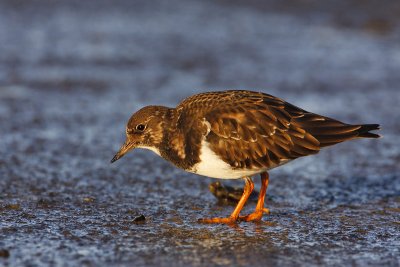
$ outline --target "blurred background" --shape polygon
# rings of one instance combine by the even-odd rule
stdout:
[[[9,266],[99,266],[104,265],[211,266],[326,265],[399,266],[400,161],[399,123],[400,105],[400,2],[387,0],[342,0],[328,1],[306,0],[219,0],[155,1],[0,0],[0,265]],[[149,151],[135,151],[110,167],[109,162],[124,140],[125,123],[134,111],[148,104],[174,106],[184,98],[196,93],[225,89],[250,89],[275,95],[307,110],[352,123],[380,123],[384,138],[377,140],[359,140],[322,151],[319,155],[298,160],[272,172],[267,204],[272,212],[260,225],[242,224],[236,228],[197,225],[196,218],[228,215],[233,207],[217,205],[207,185],[214,180],[182,172]],[[138,224],[134,219],[143,213],[147,221]],[[240,181],[228,182],[234,186],[242,186]],[[251,211],[254,202],[245,209]]]

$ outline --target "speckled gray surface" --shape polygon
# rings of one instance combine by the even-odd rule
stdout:
[[[314,1],[249,1],[246,5],[239,1],[98,1],[0,1],[0,266],[317,266],[398,266],[400,251],[400,123],[400,63],[399,4],[392,0],[378,6],[374,1],[335,1],[336,5]],[[242,223],[236,227],[203,225],[195,223],[198,217],[229,215],[233,206],[219,206],[207,187],[212,180],[180,171],[150,152],[137,150],[111,166],[109,162],[124,139],[124,126],[131,113],[147,104],[176,105],[182,98],[198,92],[230,88],[260,90],[283,98],[306,109],[353,123],[381,123],[384,139],[347,142],[322,151],[318,155],[298,160],[272,171],[267,203],[272,212],[260,224]],[[142,213],[147,219],[144,223],[135,223],[133,219]],[[240,186],[241,181],[231,181],[229,185]]]

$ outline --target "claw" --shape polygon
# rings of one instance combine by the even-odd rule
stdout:
[[[270,210],[267,208],[263,208],[263,212],[269,215],[270,214]]]
[[[260,211],[256,211],[250,214],[244,216],[240,216],[239,219],[241,221],[247,221],[245,222],[254,221],[261,221],[264,211],[262,210],[258,210]]]

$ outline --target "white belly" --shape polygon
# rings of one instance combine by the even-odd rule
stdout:
[[[201,161],[194,166],[190,172],[205,176],[214,178],[227,179],[236,179],[254,175],[263,172],[268,169],[246,169],[242,170],[234,169],[227,163],[225,162],[209,148],[208,144],[204,140],[201,147],[200,158]]]

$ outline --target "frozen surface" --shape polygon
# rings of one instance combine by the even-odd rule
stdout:
[[[320,265],[343,266],[399,266],[400,248],[400,37],[399,30],[400,4],[396,1],[385,1],[386,5],[377,5],[375,1],[336,1],[334,7],[326,1],[248,1],[246,5],[239,1],[3,1],[0,7],[0,266],[133,266],[263,266]],[[348,142],[323,151],[318,155],[298,160],[272,171],[267,203],[272,213],[261,224],[241,223],[237,227],[201,225],[195,223],[198,217],[227,216],[234,207],[217,205],[207,186],[212,180],[180,171],[151,152],[138,150],[110,166],[110,160],[124,139],[124,125],[132,112],[147,104],[175,105],[185,97],[198,92],[232,88],[259,90],[278,96],[306,109],[353,123],[381,123],[383,139]],[[146,222],[133,222],[142,213],[146,218]],[[229,185],[240,186],[241,181],[232,181]],[[250,213],[253,203],[244,210]]]

